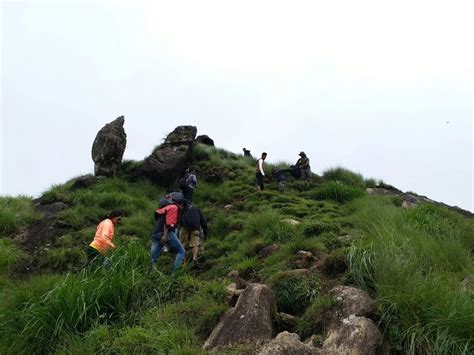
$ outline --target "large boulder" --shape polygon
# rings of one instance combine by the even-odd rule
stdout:
[[[301,342],[298,334],[290,333],[286,331],[278,334],[277,337],[264,346],[258,355],[272,355],[276,354],[295,355],[305,355],[318,354],[319,352],[317,349],[306,344]]]
[[[214,146],[214,142],[209,136],[205,135],[201,135],[197,137],[196,138],[195,142],[198,144],[202,144],[210,146]]]
[[[268,286],[262,284],[250,283],[239,298],[235,307],[231,309],[226,313],[205,343],[203,348],[208,349],[223,348],[240,344],[245,344],[258,346],[266,343],[271,339],[273,334],[272,311],[275,302],[275,298],[273,292]]]
[[[137,168],[133,175],[136,178],[141,177],[145,177],[151,180],[160,186],[171,187],[184,172],[189,162],[191,155],[191,151],[197,131],[196,126],[178,126],[175,130],[168,135],[163,143],[154,150],[151,155],[146,158],[141,166]]]
[[[336,302],[336,308],[337,310],[335,314],[339,320],[349,317],[351,315],[370,318],[375,314],[377,310],[375,301],[372,299],[366,291],[352,287],[346,286],[339,286],[330,290],[330,293],[334,298]]]
[[[331,329],[328,336],[324,342],[320,354],[328,355],[331,354],[364,355],[379,354],[382,345],[383,339],[382,335],[376,325],[373,321],[364,317],[357,317],[352,315],[347,318],[343,319],[339,327]]]
[[[126,146],[126,134],[123,127],[124,123],[124,116],[121,116],[113,121],[105,125],[97,134],[92,147],[92,158],[95,164],[95,176],[115,176],[122,161],[122,159]]]

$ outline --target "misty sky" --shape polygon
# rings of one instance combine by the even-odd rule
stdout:
[[[26,194],[36,196],[53,185],[92,171],[91,147],[96,134],[104,124],[124,114],[127,142],[124,159],[144,159],[173,127],[183,124],[197,125],[199,134],[208,134],[219,146],[238,153],[246,146],[255,155],[267,150],[269,162],[286,161],[295,162],[301,149],[308,154],[314,172],[320,174],[327,168],[341,165],[369,177],[381,179],[405,191],[410,190],[439,201],[473,210],[472,44],[472,6],[469,1],[346,1],[213,1],[201,0],[121,3],[90,1],[60,2],[1,2],[1,46],[0,195]]]

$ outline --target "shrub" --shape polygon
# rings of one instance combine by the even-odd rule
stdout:
[[[366,185],[364,179],[361,174],[353,172],[347,169],[341,167],[332,168],[324,171],[323,176],[323,181],[329,181],[340,182],[350,186],[356,187],[365,188]]]
[[[270,281],[270,285],[275,293],[278,311],[288,313],[294,315],[298,315],[302,314],[318,295],[320,291],[319,280],[315,275],[307,275],[290,272],[280,272],[273,277]]]

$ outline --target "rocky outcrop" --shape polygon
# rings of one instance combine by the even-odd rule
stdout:
[[[214,142],[209,136],[205,135],[198,135],[200,136],[196,137],[196,141],[195,139],[196,144],[202,144],[210,146],[214,146]]]
[[[95,176],[115,176],[122,161],[122,159],[126,146],[126,135],[123,127],[124,123],[124,116],[121,116],[113,121],[105,125],[97,134],[92,147],[92,158],[95,164]]]
[[[89,187],[95,184],[101,180],[101,176],[95,176],[88,174],[90,175],[84,175],[77,178],[76,179],[73,184],[72,183],[71,189],[80,189]]]
[[[314,263],[315,259],[314,255],[310,252],[301,250],[296,253],[293,263],[294,266],[299,269],[304,269],[308,268]]]
[[[357,317],[353,315],[343,319],[339,327],[331,329],[328,336],[324,342],[320,353],[325,355],[334,354],[367,355],[378,354],[382,344],[383,338],[378,328],[372,320],[362,317]]]
[[[366,190],[368,194],[377,195],[392,196],[396,196],[400,198],[402,207],[407,208],[415,207],[417,205],[421,203],[429,203],[444,207],[450,209],[459,213],[467,217],[474,218],[474,213],[460,208],[456,206],[450,206],[443,203],[432,200],[425,196],[421,196],[414,193],[409,192],[405,193],[391,186],[388,188],[383,188],[379,187],[371,188],[367,188]]]
[[[160,186],[171,187],[184,172],[188,165],[197,130],[196,126],[179,126],[167,136],[164,142],[154,150],[150,156],[146,158],[141,166],[137,168],[133,174],[134,178],[144,177],[149,179]]]
[[[275,302],[275,298],[272,290],[267,285],[251,283],[247,286],[245,290],[239,298],[235,307],[231,309],[226,313],[205,343],[203,349],[216,349],[223,348],[240,344],[248,344],[258,346],[270,341],[273,333],[272,310]]]
[[[286,331],[285,332],[279,333],[276,338],[271,341],[263,347],[259,354],[260,355],[273,355],[277,354],[294,355],[305,355],[318,354],[319,352],[317,349],[304,343],[300,341],[298,334],[290,333]]]

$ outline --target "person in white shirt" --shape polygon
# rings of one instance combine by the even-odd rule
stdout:
[[[261,156],[262,157],[257,160],[256,169],[256,170],[257,190],[260,191],[264,190],[264,179],[265,175],[264,168],[264,162],[267,156],[267,152],[263,152]]]

